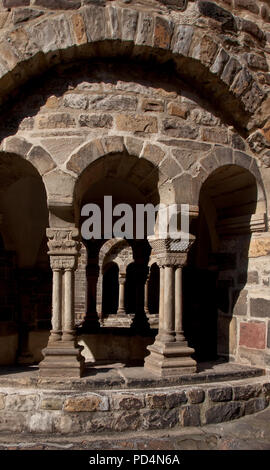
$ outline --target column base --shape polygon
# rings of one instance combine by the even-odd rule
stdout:
[[[82,377],[83,372],[84,368],[84,359],[80,351],[84,348],[75,344],[75,342],[61,341],[49,344],[42,352],[45,357],[43,361],[39,365],[39,377],[69,377],[78,378]]]
[[[152,373],[161,377],[180,376],[193,374],[197,372],[197,364],[195,360],[190,357],[196,351],[189,347],[186,341],[178,341],[167,343],[157,341],[146,348],[150,351],[150,355],[146,357],[144,367]]]
[[[133,317],[135,315],[125,314],[121,315],[117,314],[111,314],[106,318],[102,320],[102,325],[105,327],[124,327],[128,328],[131,326]]]

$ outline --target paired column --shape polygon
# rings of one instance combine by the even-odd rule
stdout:
[[[190,356],[196,351],[189,347],[183,333],[182,320],[182,270],[187,258],[187,253],[171,253],[165,252],[158,253],[156,257],[160,270],[160,294],[159,317],[159,331],[154,344],[148,347],[150,354],[145,360],[145,368],[160,376],[174,376],[190,374],[196,372],[196,361]]]
[[[41,376],[52,377],[56,376],[79,377],[82,375],[84,360],[80,353],[82,348],[77,345],[75,325],[74,304],[74,273],[77,266],[77,259],[79,254],[78,229],[47,229],[50,263],[53,273],[52,302],[52,328],[49,339],[47,348],[43,349],[44,360],[39,364]]]
[[[117,316],[122,316],[126,314],[125,307],[125,292],[126,274],[124,273],[119,273],[119,298],[118,307]]]

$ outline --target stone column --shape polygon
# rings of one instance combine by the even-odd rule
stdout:
[[[77,261],[79,253],[78,230],[74,228],[68,229],[47,229],[50,262],[53,273],[53,291],[52,322],[52,328],[47,347],[43,350],[44,360],[39,364],[40,376],[45,377],[79,377],[82,375],[84,360],[80,353],[82,348],[77,345],[75,325],[74,302],[74,273],[77,266]]]
[[[61,341],[62,331],[62,271],[58,265],[55,268],[52,258],[51,261],[51,266],[53,273],[53,278],[52,301],[52,329],[50,333],[49,341],[54,342]]]
[[[153,373],[163,377],[170,376],[175,376],[191,374],[196,372],[196,361],[190,357],[196,351],[189,347],[184,337],[182,330],[182,294],[181,271],[187,259],[187,251],[191,243],[182,247],[180,241],[178,245],[174,239],[172,244],[170,239],[156,239],[151,242],[153,254],[157,259],[160,269],[160,307],[159,332],[153,345],[147,347],[151,354],[145,358],[145,368],[150,370]]]
[[[147,275],[145,284],[144,289],[144,310],[147,316],[149,316],[150,312],[149,311],[149,287],[150,271],[149,271],[148,275]]]
[[[125,292],[126,274],[124,273],[119,273],[119,301],[118,305],[117,316],[121,316],[125,315],[126,311],[125,310]]]
[[[183,330],[183,305],[182,278],[182,272],[183,266],[179,265],[175,267],[175,331],[176,341],[183,341],[185,340]]]

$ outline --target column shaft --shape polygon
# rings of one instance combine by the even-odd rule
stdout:
[[[164,333],[166,336],[167,341],[174,341],[174,268],[171,266],[165,266],[164,271],[164,317],[163,321],[164,329]]]
[[[175,272],[175,326],[176,340],[179,341],[183,341],[185,340],[183,332],[183,323],[182,325],[183,317],[183,302],[182,295],[183,297],[182,286],[182,266],[177,266]]]
[[[50,339],[50,341],[60,341],[61,337],[62,329],[62,273],[61,269],[53,269],[53,278],[52,301],[52,329]]]
[[[74,271],[71,269],[66,269],[64,274],[65,292],[64,298],[65,298],[64,321],[64,325],[63,340],[74,340]]]
[[[119,299],[117,315],[120,315],[125,314],[125,281],[126,280],[122,279],[121,280],[119,283]]]

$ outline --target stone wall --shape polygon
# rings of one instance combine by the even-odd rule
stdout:
[[[123,432],[135,430],[176,429],[182,427],[197,426],[228,421],[263,410],[269,405],[269,382],[264,378],[258,378],[253,380],[225,383],[200,386],[183,386],[164,390],[160,389],[119,391],[85,392],[59,390],[29,389],[18,391],[14,389],[0,388],[0,432],[9,432],[12,427],[13,433],[29,432],[33,434],[39,434],[52,433],[60,435],[82,435],[86,433],[104,433]]]
[[[177,0],[141,2],[137,1],[59,0],[54,2],[42,0],[1,0],[0,5],[0,41],[1,155],[17,155],[35,167],[42,177],[50,204],[59,202],[74,208],[74,188],[86,168],[96,160],[109,155],[114,164],[107,169],[107,173],[120,171],[148,197],[150,169],[157,169],[159,195],[162,200],[198,204],[201,185],[215,169],[227,164],[238,164],[255,175],[260,194],[257,215],[267,222],[267,202],[270,186],[269,88],[270,84],[269,64],[270,16],[268,2],[243,0],[195,1]],[[220,351],[233,359],[269,366],[270,332],[268,283],[269,242],[266,222],[260,237],[255,234],[241,259],[242,239],[222,240],[219,253],[235,253],[235,268],[220,268],[219,288],[226,291],[227,305],[220,305],[219,326]],[[82,256],[76,276],[76,315],[81,318],[85,312],[85,255]],[[171,192],[163,190],[165,183],[170,185]]]

